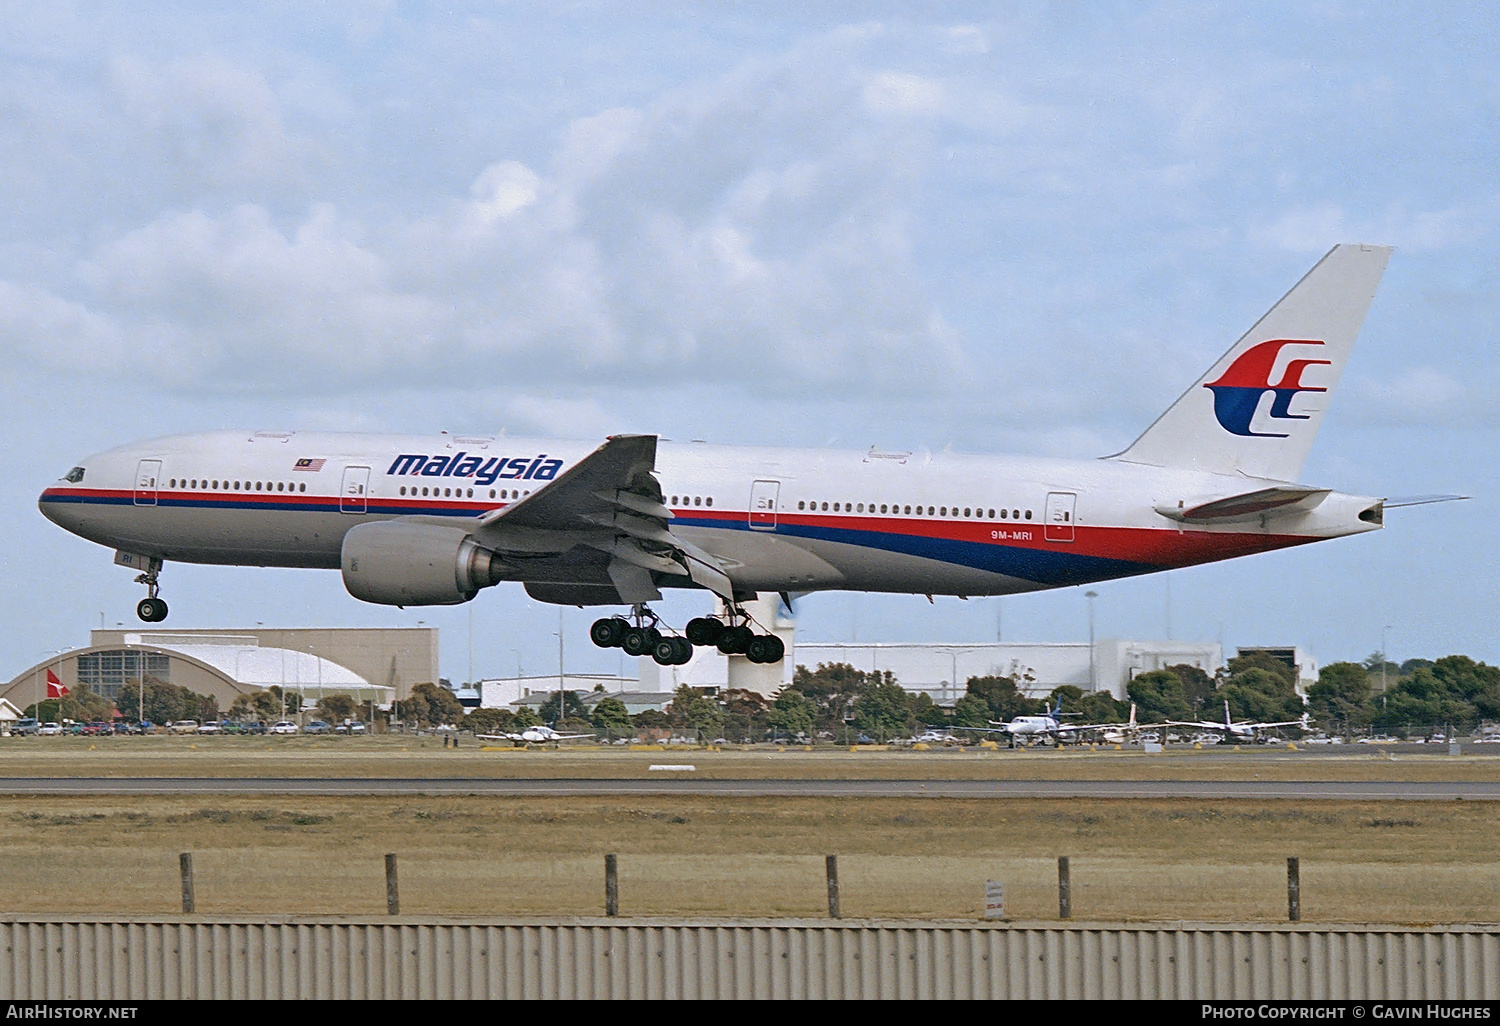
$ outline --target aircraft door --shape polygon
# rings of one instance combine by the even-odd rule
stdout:
[[[1064,492],[1048,492],[1044,523],[1044,537],[1046,541],[1072,543],[1075,539],[1075,512],[1076,494]]]
[[[367,505],[367,493],[370,474],[370,467],[350,466],[344,469],[340,498],[340,512],[352,514],[365,514]]]
[[[142,506],[156,506],[158,501],[158,484],[162,461],[146,459],[139,462],[134,491],[134,504]]]
[[[779,481],[769,480],[755,480],[752,485],[748,522],[751,530],[764,531],[775,531],[777,524],[777,513],[779,493]]]

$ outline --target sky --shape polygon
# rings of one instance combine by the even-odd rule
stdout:
[[[1123,449],[1334,244],[1371,241],[1397,247],[1302,479],[1360,495],[1465,494],[1470,501],[1390,511],[1383,532],[1093,587],[1097,636],[1301,645],[1321,661],[1462,654],[1500,663],[1494,458],[1500,414],[1500,10],[1490,3],[1032,4],[534,3],[76,4],[14,0],[0,47],[0,411],[3,418],[0,680],[86,640],[89,627],[130,623],[142,590],[106,551],[45,521],[35,497],[87,454],[140,438],[218,428],[504,433],[590,440],[632,431],[717,442],[1096,457]],[[559,628],[569,672],[634,671],[585,639],[595,612],[539,605],[505,584],[460,609],[384,609],[352,600],[335,572],[168,565],[162,583],[175,627],[438,625],[450,679],[556,672]],[[797,602],[801,634],[818,641],[1084,640],[1090,625],[1084,588],[997,600],[826,594]],[[702,596],[674,595],[660,609],[678,622],[707,608]]]

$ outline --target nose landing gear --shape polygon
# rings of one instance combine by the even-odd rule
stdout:
[[[135,583],[145,584],[148,589],[148,597],[140,601],[137,606],[137,616],[144,622],[152,623],[164,621],[168,614],[168,606],[165,600],[159,597],[159,574],[162,568],[162,559],[152,557],[148,562],[146,570],[135,578]]]

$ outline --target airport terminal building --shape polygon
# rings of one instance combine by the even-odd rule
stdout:
[[[273,686],[302,694],[306,703],[314,703],[323,695],[346,694],[360,704],[388,708],[392,701],[405,697],[415,684],[439,680],[437,628],[414,628],[212,629],[164,631],[93,630],[89,646],[56,654],[28,669],[0,688],[0,698],[23,710],[47,697],[48,672],[70,690],[85,689],[113,701],[120,689],[147,677],[214,697],[225,712],[237,697]]]

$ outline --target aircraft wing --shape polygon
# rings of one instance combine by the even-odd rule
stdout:
[[[733,600],[733,585],[713,555],[672,534],[668,526],[673,514],[665,507],[660,486],[654,475],[657,439],[655,435],[616,435],[550,483],[506,507],[479,517],[478,540],[517,564],[546,558],[557,579],[601,586],[612,585],[626,604],[660,599],[652,573],[686,577],[727,600]]]
[[[1181,523],[1219,524],[1252,521],[1264,516],[1281,516],[1296,512],[1305,512],[1317,506],[1330,494],[1332,490],[1290,485],[1260,489],[1232,496],[1203,501],[1179,500],[1176,506],[1163,504],[1155,507],[1157,512],[1167,518]]]

